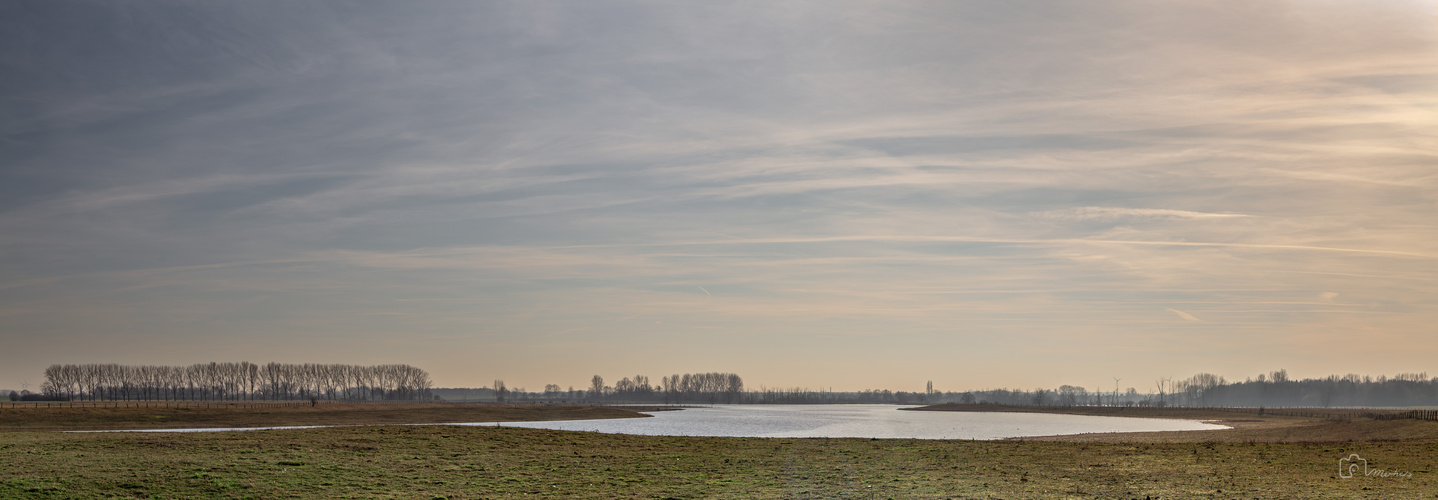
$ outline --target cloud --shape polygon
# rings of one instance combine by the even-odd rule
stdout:
[[[1155,360],[1140,369],[1251,363],[1284,355],[1295,334],[1348,328],[1422,342],[1438,310],[1438,233],[1431,221],[1438,181],[1432,170],[1435,41],[1429,9],[1418,4],[1134,3],[1099,1],[1076,6],[934,2],[661,6],[603,1],[571,5],[425,4],[334,9],[328,4],[106,4],[76,11],[40,6],[0,14],[0,97],[10,112],[0,124],[0,309],[0,330],[15,338],[75,338],[76,347],[136,334],[198,354],[241,344],[258,358],[294,353],[251,338],[355,346],[344,355],[429,359],[436,352],[545,352],[560,361],[523,365],[517,355],[483,367],[456,360],[436,378],[457,385],[487,369],[527,377],[645,362],[680,371],[720,359],[746,360],[755,380],[773,384],[872,383],[834,366],[893,350],[969,358],[951,386],[1019,383],[987,378],[1033,359],[1032,373],[1081,373],[1089,361]],[[810,351],[726,357],[714,331],[770,337]],[[145,343],[73,355],[145,357]],[[896,382],[924,379],[907,364],[878,367]],[[395,349],[395,332],[424,332],[413,350]],[[1016,345],[1055,345],[1055,352],[1036,357],[1014,352]],[[662,320],[663,330],[624,326],[619,318]],[[1181,307],[1178,324],[1152,315],[1167,305]],[[1198,329],[1212,342],[1172,347]],[[1304,358],[1316,366],[1343,353],[1315,352]],[[1136,351],[1120,354],[1088,346],[1125,345]],[[820,361],[786,371],[797,355]]]
[[[1243,214],[1198,212],[1182,210],[1106,207],[1081,207],[1077,208],[1047,211],[1032,214],[1039,217],[1063,220],[1111,220],[1131,218],[1138,219],[1163,219],[1172,218],[1195,219],[1215,219],[1249,217]]]
[[[1166,310],[1173,313],[1182,319],[1187,321],[1194,322],[1201,322],[1203,321],[1190,314],[1186,312],[1170,308],[1166,308]]]

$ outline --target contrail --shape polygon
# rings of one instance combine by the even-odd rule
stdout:
[[[1171,308],[1166,308],[1166,310],[1174,313],[1181,318],[1188,321],[1199,322],[1204,322],[1189,313]]]
[[[705,294],[706,292],[706,296],[712,296],[704,287],[696,285],[702,292],[703,290]]]

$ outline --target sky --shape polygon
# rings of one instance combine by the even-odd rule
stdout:
[[[1438,371],[1438,1],[1392,1],[614,2],[28,1],[0,3],[0,386],[37,388],[50,363],[190,364],[208,361],[406,363],[427,369],[440,387],[587,385],[589,378],[718,371],[739,373],[750,386],[893,390],[1082,387],[1152,389],[1156,379],[1210,372],[1236,380],[1284,367],[1293,377]]]

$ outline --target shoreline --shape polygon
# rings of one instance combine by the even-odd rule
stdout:
[[[678,406],[624,406],[526,405],[483,403],[334,403],[316,406],[258,409],[231,407],[199,408],[98,408],[92,407],[15,409],[0,410],[0,433],[26,432],[83,431],[154,433],[158,431],[177,432],[181,429],[251,431],[279,429],[294,430],[316,427],[372,427],[392,425],[429,425],[592,420],[601,419],[650,418],[645,412],[680,410]],[[1133,418],[1181,419],[1229,427],[1223,429],[1084,433],[1002,438],[1019,441],[1194,443],[1225,442],[1337,442],[1397,440],[1438,440],[1438,422],[1402,419],[1382,420],[1358,416],[1382,413],[1369,410],[1343,409],[1288,409],[1258,413],[1257,409],[1226,409],[1171,407],[1048,407],[948,404],[896,409],[900,411],[948,411],[998,413],[1040,413]]]
[[[1378,420],[1365,415],[1392,413],[1400,410],[1343,409],[1283,409],[1273,410],[1254,408],[1125,407],[1051,407],[980,404],[943,404],[904,409],[908,411],[930,411],[1039,413],[1144,418],[1182,419],[1227,426],[1231,429],[1118,433],[1098,433],[1017,437],[1009,440],[1090,443],[1321,443],[1392,441],[1438,441],[1438,422],[1403,419],[1391,420]]]
[[[658,406],[628,407],[566,405],[525,405],[482,403],[331,403],[322,405],[269,408],[247,408],[239,406],[195,407],[67,407],[0,409],[0,432],[53,431],[150,431],[170,429],[204,429],[217,428],[247,430],[281,427],[349,426],[369,426],[487,422],[518,422],[636,418],[650,418],[644,412],[675,410],[681,408]]]

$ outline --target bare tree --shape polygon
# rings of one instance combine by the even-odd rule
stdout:
[[[311,397],[330,399],[426,399],[430,397],[431,382],[426,371],[407,365],[386,365],[372,366],[304,364],[298,365],[271,363],[262,366],[247,362],[233,363],[213,362],[186,366],[136,366],[111,364],[55,365],[47,368],[45,390],[48,395],[77,399],[289,399],[307,399]]]
[[[605,394],[604,378],[596,373],[591,380],[591,387],[589,391],[592,399],[597,400],[601,400]]]

